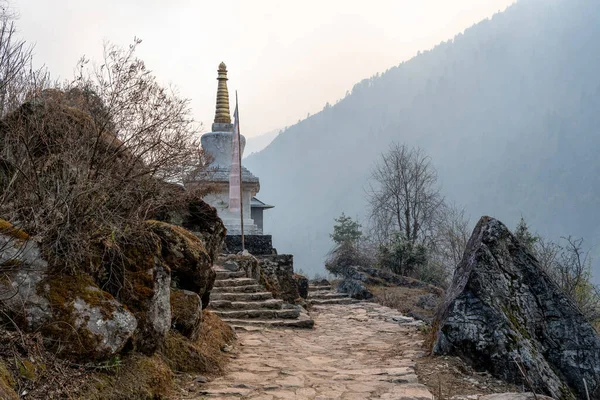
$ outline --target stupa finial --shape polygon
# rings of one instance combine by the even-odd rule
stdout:
[[[218,78],[217,76],[218,84],[216,104],[216,112],[215,116],[214,123],[220,123],[231,124],[230,110],[229,105],[229,100],[227,84],[227,69],[225,63],[221,62],[218,69]]]

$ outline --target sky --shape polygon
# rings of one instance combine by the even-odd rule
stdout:
[[[203,131],[209,131],[214,115],[218,65],[222,60],[228,65],[230,98],[238,90],[241,128],[242,134],[249,137],[289,126],[343,97],[357,82],[409,59],[419,51],[427,50],[478,22],[506,9],[515,0],[372,0],[368,2],[353,0],[221,0],[8,0],[19,15],[18,26],[21,36],[30,43],[35,43],[35,63],[46,65],[55,78],[68,79],[73,76],[75,65],[82,55],[100,61],[104,41],[127,47],[137,37],[143,40],[137,53],[162,83],[175,85],[182,96],[190,99],[195,119],[203,123]]]

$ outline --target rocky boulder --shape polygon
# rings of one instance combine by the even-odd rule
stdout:
[[[445,299],[436,316],[433,325],[436,335],[433,345],[434,353],[460,356],[478,369],[485,369],[501,379],[519,384],[526,384],[516,363],[520,364],[536,392],[563,399],[576,398],[585,398],[584,378],[591,398],[600,399],[600,338],[571,300],[561,293],[558,287],[541,269],[537,260],[511,233],[501,222],[489,217],[482,217],[471,236],[462,260],[458,267]]]
[[[200,199],[191,201],[184,206],[161,213],[157,219],[175,225],[183,227],[197,236],[202,242],[205,250],[210,260],[211,264],[215,262],[221,253],[226,234],[226,229],[221,219],[218,217],[216,209]],[[173,186],[173,191],[176,196],[178,191],[183,193],[184,189]]]
[[[347,294],[351,297],[358,300],[364,300],[372,298],[373,294],[369,290],[364,284],[364,283],[358,280],[350,279],[347,278],[339,282],[338,287],[338,291]]]
[[[118,353],[132,336],[137,326],[137,319],[108,293],[99,289],[88,275],[52,277],[36,243],[31,240],[22,241],[23,235],[7,234],[8,229],[4,227],[4,234],[0,234],[0,264],[5,272],[0,282],[0,300],[3,310],[20,329],[29,332],[41,332],[49,347],[57,351],[61,356],[76,359],[105,359]]]
[[[171,282],[171,269],[162,257],[162,238],[151,232],[146,231],[118,245],[118,262],[112,262],[113,256],[109,257],[110,261],[105,263],[107,280],[103,284],[105,288],[132,311],[138,321],[138,326],[133,339],[135,349],[146,354],[152,354],[164,340],[171,326],[170,286]]]
[[[38,291],[48,302],[52,318],[40,327],[46,342],[62,356],[82,360],[100,360],[109,358],[120,352],[132,336],[137,326],[137,321],[133,314],[126,309],[109,294],[97,288],[88,276],[76,277],[62,276],[57,278],[45,280],[38,285]]]
[[[189,231],[178,226],[156,221],[149,221],[152,231],[160,238],[162,258],[171,271],[175,287],[191,291],[199,295],[202,300],[203,308],[207,308],[210,298],[210,292],[213,287],[216,274],[212,269],[213,259],[203,241]]]
[[[309,288],[309,281],[305,276],[298,274],[295,273],[293,276],[297,286],[298,292],[301,298],[306,299],[308,298]]]
[[[196,293],[181,289],[171,288],[171,313],[172,317],[171,324],[172,328],[179,332],[184,336],[193,340],[197,339],[202,319],[202,303],[200,298]]]

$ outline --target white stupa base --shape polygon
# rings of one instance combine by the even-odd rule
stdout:
[[[222,218],[224,224],[227,229],[227,235],[240,235],[242,231],[241,226],[241,222],[239,218],[235,219],[227,218]],[[256,225],[252,219],[248,219],[244,218],[244,235],[262,235],[262,230]]]

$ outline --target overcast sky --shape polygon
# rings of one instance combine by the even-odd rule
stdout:
[[[195,117],[209,130],[213,119],[216,90],[216,68],[224,60],[229,70],[229,89],[239,91],[241,128],[245,136],[252,136],[293,124],[310,113],[319,112],[326,102],[333,103],[360,81],[412,57],[420,50],[428,49],[512,4],[515,0],[305,0],[301,1],[269,0],[12,0],[12,6],[20,13],[19,28],[24,39],[35,43],[36,62],[45,64],[56,77],[69,78],[73,76],[73,67],[82,54],[99,61],[104,39],[125,46],[136,36],[143,40],[139,54],[162,82],[175,84],[184,96],[191,99]]]

